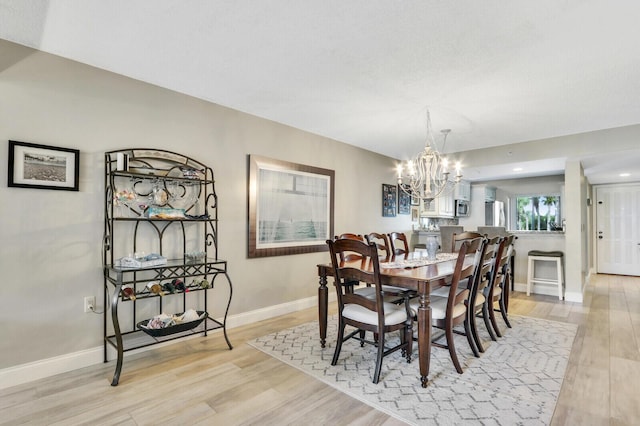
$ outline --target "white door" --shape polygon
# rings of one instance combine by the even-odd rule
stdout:
[[[597,272],[603,273],[640,276],[640,185],[622,185],[618,186],[602,186],[596,187],[596,234]]]

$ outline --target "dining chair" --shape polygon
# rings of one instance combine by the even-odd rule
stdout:
[[[365,236],[367,243],[375,243],[377,247],[380,256],[380,260],[389,261],[393,258],[393,253],[389,243],[388,236],[385,234],[377,233],[373,232],[366,235]],[[386,295],[391,296],[401,296],[405,298],[417,297],[417,292],[414,290],[398,287],[383,285],[382,287]]]
[[[495,257],[501,238],[497,236],[492,238],[484,238],[484,245],[480,259],[477,273],[475,277],[474,288],[470,290],[476,294],[469,298],[475,302],[468,305],[470,327],[476,347],[481,354],[485,351],[483,344],[478,332],[476,320],[477,316],[482,316],[491,339],[495,341],[497,338],[489,322],[488,318],[483,315],[486,299],[484,289],[488,286],[495,261]]]
[[[386,296],[386,300],[392,302],[396,302],[400,301],[400,298],[408,297],[412,297],[414,292],[408,289],[384,285],[382,286]],[[369,298],[375,298],[375,290],[368,281],[364,287],[358,287],[361,282],[354,281],[348,283],[352,288],[353,292]],[[362,235],[353,233],[344,233],[334,237],[334,240],[338,240],[347,239],[369,243],[368,239],[370,234],[364,237]],[[341,253],[341,261],[346,261],[361,260],[362,256],[355,253]],[[387,242],[387,249],[388,247],[388,243],[385,236],[382,234],[385,238],[385,242]]]
[[[476,312],[481,312],[485,298],[481,291],[478,290],[483,270],[488,271],[487,267],[484,267],[487,257],[485,254],[488,240],[481,236],[466,241],[472,242],[471,246],[468,250],[468,255],[470,255],[472,250],[475,249],[474,260],[474,271],[472,276],[468,279],[461,279],[458,284],[458,291],[463,291],[468,288],[468,296],[464,302],[467,309],[467,314],[464,325],[465,332],[463,333],[457,330],[453,331],[466,336],[469,344],[469,345],[475,357],[479,357],[481,352],[485,352],[481,342],[478,342],[478,336],[475,319]],[[443,286],[431,292],[430,296],[448,297],[449,287]],[[474,241],[479,239],[479,244]]]
[[[502,238],[498,237],[499,241],[496,248],[487,285],[482,291],[486,299],[483,308],[482,314],[488,331],[493,341],[498,339],[494,336],[502,337],[502,335],[496,321],[494,308],[495,302],[499,302],[502,294],[502,290],[501,286],[502,276],[501,270],[508,261],[505,248],[508,238]]]
[[[388,236],[389,242],[393,255],[408,255],[410,252],[407,238],[405,234],[401,232],[394,232],[387,234]]]
[[[485,238],[482,234],[475,232],[466,232],[464,231],[459,233],[453,232],[451,235],[451,252],[456,253],[459,249],[462,242],[472,240],[476,238]],[[470,289],[472,284],[466,280],[464,280],[458,285],[464,286]],[[438,294],[446,289],[441,288],[434,294],[441,296],[446,296],[446,294]]]
[[[339,235],[334,237],[334,240],[343,239],[350,239],[365,242],[365,238],[362,235],[353,233],[343,233]],[[345,259],[340,259],[344,261],[347,260],[355,260],[359,259],[359,256],[354,254],[348,254],[349,257]]]
[[[338,333],[336,346],[332,360],[331,365],[337,365],[343,342],[353,338],[360,341],[360,345],[371,344],[377,347],[376,363],[373,378],[373,383],[379,383],[383,358],[392,353],[401,350],[408,363],[411,362],[413,318],[407,300],[401,305],[390,303],[385,301],[380,278],[380,269],[377,245],[350,239],[339,239],[334,241],[326,240],[329,247],[334,274],[335,287],[337,292],[338,312]],[[375,297],[371,298],[349,292],[348,286],[343,284],[354,281],[370,282],[375,290]],[[387,334],[399,330],[400,341],[397,345],[390,347],[385,346]],[[357,268],[353,263],[346,264],[339,259],[350,254],[358,254],[363,260]],[[366,340],[366,331],[372,332],[374,336],[373,340]],[[345,335],[345,329],[348,324],[356,329]]]
[[[470,240],[475,238],[484,237],[484,235],[480,233],[476,232],[465,231],[460,233],[452,233],[452,239],[451,252],[454,253],[459,249],[459,247],[463,241]]]
[[[367,243],[375,243],[378,250],[379,255],[385,259],[390,259],[392,255],[392,252],[387,235],[379,233],[373,232],[365,235],[365,239]]]
[[[473,346],[471,331],[468,327],[466,301],[469,297],[470,289],[459,286],[460,281],[465,279],[472,280],[475,269],[475,262],[465,262],[468,253],[475,255],[482,241],[482,237],[474,240],[464,241],[460,247],[447,297],[432,296],[430,305],[432,317],[432,327],[443,330],[447,343],[441,343],[442,334],[432,339],[432,346],[448,349],[452,361],[457,372],[462,375],[463,371],[457,356],[454,343],[454,334],[464,334],[453,328],[463,323],[469,343]],[[414,316],[420,305],[419,301],[411,300],[409,304]]]
[[[513,249],[513,242],[514,236],[510,235],[503,239],[500,258],[496,260],[496,270],[494,280],[493,293],[490,300],[488,298],[489,306],[488,305],[491,323],[498,337],[502,336],[495,317],[495,312],[500,312],[504,321],[508,328],[512,328],[507,315],[507,309],[509,293],[510,276],[511,274],[510,269],[511,261],[510,263],[511,252]],[[498,308],[494,307],[496,302],[498,303]]]
[[[474,264],[474,269],[473,274],[469,279],[460,281],[459,288],[467,288],[469,291],[468,298],[464,301],[467,311],[464,325],[465,335],[472,351],[475,357],[480,357],[480,352],[484,352],[484,349],[478,341],[478,336],[475,319],[476,312],[482,308],[485,299],[482,293],[478,291],[481,280],[481,275],[483,272],[483,268],[486,257],[486,252],[488,239],[482,237],[478,237],[472,240],[468,240],[471,244],[469,251],[475,247]],[[479,244],[474,242],[479,239]]]

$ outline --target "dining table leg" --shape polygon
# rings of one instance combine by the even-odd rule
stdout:
[[[321,347],[325,349],[327,330],[328,301],[327,275],[320,270],[319,277],[318,302],[318,316],[320,339]]]
[[[419,364],[421,380],[421,385],[423,388],[427,387],[430,364],[431,344],[431,340],[430,336],[431,332],[431,310],[429,296],[429,289],[430,287],[428,283],[421,283],[418,290],[419,294],[420,304],[417,314],[418,326],[418,338]]]

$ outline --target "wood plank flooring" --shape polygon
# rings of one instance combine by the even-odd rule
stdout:
[[[235,348],[229,352],[221,335],[216,333],[206,338],[183,340],[175,344],[126,357],[119,387],[109,386],[115,363],[93,366],[0,391],[0,424],[67,425],[250,425],[254,424],[269,425],[301,424],[309,425],[398,425],[402,423],[248,346],[246,340],[316,319],[317,309],[307,310],[231,330],[230,338]],[[587,289],[584,304],[561,302],[550,296],[527,296],[522,293],[512,293],[510,313],[579,324],[578,334],[573,346],[566,375],[552,422],[553,425],[637,425],[640,414],[640,278],[599,274],[593,278]]]

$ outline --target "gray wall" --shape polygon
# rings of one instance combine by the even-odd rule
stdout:
[[[234,297],[230,313],[234,316],[315,296],[317,292],[316,264],[329,260],[326,253],[247,259],[247,155],[253,154],[335,170],[335,232],[408,231],[411,227],[410,215],[381,218],[381,183],[395,184],[395,160],[312,134],[101,70],[0,40],[0,216],[0,267],[2,283],[0,287],[0,369],[99,347],[102,343],[102,316],[83,313],[83,296],[98,295],[98,308],[102,309],[101,241],[103,232],[104,152],[112,149],[139,147],[172,150],[203,161],[214,169],[220,206],[219,255],[227,259],[234,286]],[[80,192],[7,188],[7,139],[79,149],[81,153]]]

